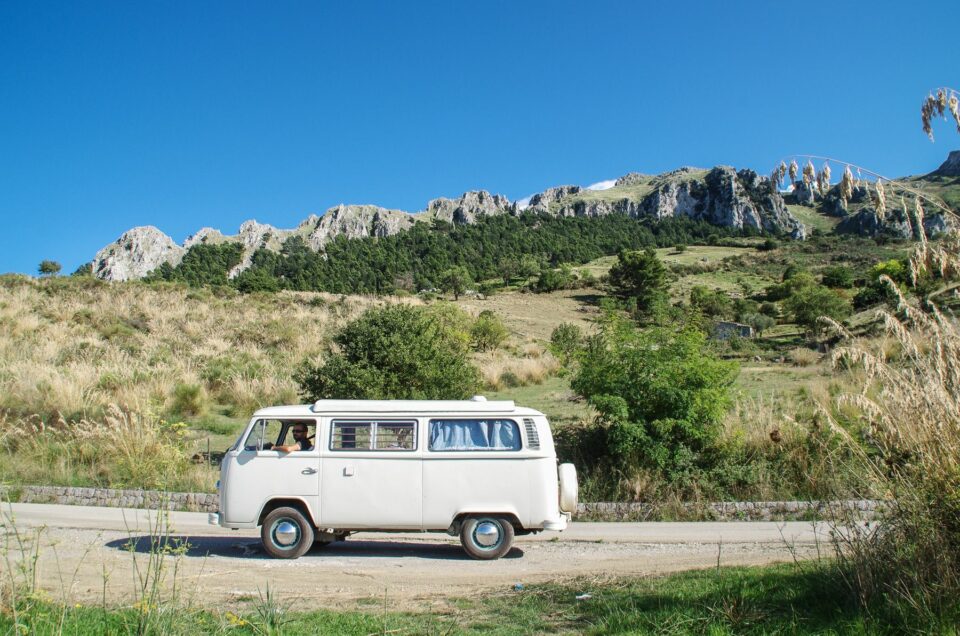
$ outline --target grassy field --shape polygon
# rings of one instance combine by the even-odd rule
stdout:
[[[57,634],[61,633],[266,634],[532,634],[555,633],[608,634],[896,634],[905,629],[951,633],[949,623],[938,622],[904,624],[895,607],[880,616],[860,611],[833,565],[827,562],[757,568],[722,568],[665,576],[623,580],[612,579],[576,580],[560,584],[532,585],[479,597],[458,599],[438,605],[425,599],[425,612],[399,612],[392,609],[389,593],[360,603],[355,611],[333,611],[306,607],[294,599],[258,598],[232,609],[208,610],[168,603],[156,607],[139,603],[126,608],[59,605],[51,601],[25,600],[15,619],[10,610],[0,614],[0,629],[10,633]]]
[[[303,360],[322,358],[334,331],[368,308],[387,303],[425,303],[414,297],[350,297],[311,293],[237,295],[234,291],[136,283],[108,284],[89,279],[61,278],[38,280],[9,275],[0,279],[0,479],[11,484],[90,485],[210,491],[218,455],[234,441],[252,412],[261,406],[300,402],[292,373]],[[497,350],[473,354],[489,398],[512,399],[545,412],[557,428],[592,419],[591,410],[571,392],[568,375],[549,352],[550,333],[563,322],[578,325],[585,334],[594,333],[604,291],[601,287],[538,294],[513,290],[486,296],[462,296],[456,304],[470,315],[493,310],[510,330],[510,339]],[[736,350],[721,347],[722,355],[741,363],[735,389],[736,405],[727,418],[725,434],[733,443],[747,438],[760,445],[770,432],[804,409],[811,397],[829,394],[830,373],[795,325],[777,324],[756,341],[745,342]],[[656,250],[672,273],[671,293],[674,302],[686,302],[694,285],[723,290],[736,297],[750,295],[779,280],[788,264],[799,264],[816,273],[830,263],[843,262],[860,273],[880,260],[903,254],[907,246],[829,237],[763,251],[753,246],[694,246]],[[581,267],[600,278],[617,259],[610,255]],[[753,493],[757,496],[790,496],[779,487]]]

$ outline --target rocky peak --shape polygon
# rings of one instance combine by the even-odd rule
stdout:
[[[931,174],[938,176],[960,176],[960,150],[956,150],[950,152],[946,161],[935,171]]]
[[[488,191],[469,191],[455,199],[441,198],[430,200],[425,214],[429,217],[456,224],[470,224],[475,222],[478,217],[505,214],[515,214],[516,206],[508,199],[501,195],[491,195]]]
[[[142,278],[161,264],[168,263],[175,266],[182,259],[185,249],[179,246],[167,235],[154,226],[142,226],[133,228],[124,233],[114,242],[98,251],[93,261],[92,268],[94,275],[98,278],[111,281],[124,281]]]
[[[614,187],[629,186],[648,181],[650,179],[650,175],[635,172],[631,172],[616,179]]]
[[[184,241],[183,248],[188,249],[198,244],[215,243],[221,242],[224,238],[223,234],[219,230],[209,227],[203,227]]]
[[[561,199],[580,193],[583,189],[579,186],[569,185],[565,185],[546,189],[541,193],[532,196],[526,209],[531,211],[544,213],[549,212],[549,207],[551,203],[559,203]]]
[[[321,218],[313,215],[299,227],[309,230],[306,241],[312,250],[320,251],[330,239],[343,235],[348,238],[357,238],[373,236],[382,237],[395,234],[412,226],[414,222],[413,217],[406,212],[369,205],[346,205],[342,204],[328,210]]]

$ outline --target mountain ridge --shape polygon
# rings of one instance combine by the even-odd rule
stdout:
[[[342,235],[347,238],[384,237],[410,229],[418,223],[472,224],[485,217],[531,213],[565,217],[573,216],[596,217],[620,213],[633,218],[659,220],[680,217],[706,221],[714,225],[804,240],[809,229],[789,210],[786,201],[802,199],[802,183],[796,183],[792,195],[773,187],[768,178],[750,170],[718,165],[710,169],[683,167],[653,176],[634,172],[619,177],[610,188],[592,189],[574,185],[555,186],[516,202],[484,190],[470,190],[455,198],[439,197],[429,201],[425,209],[414,213],[367,204],[338,204],[321,215],[311,214],[294,228],[284,229],[250,219],[241,224],[237,234],[229,235],[210,227],[202,227],[180,245],[153,225],[128,229],[115,241],[98,251],[92,262],[92,271],[99,279],[120,281],[142,278],[164,263],[175,267],[191,247],[201,244],[239,243],[243,248],[242,260],[230,272],[231,279],[249,267],[257,249],[279,251],[286,240],[299,235],[312,251],[323,252],[328,242]],[[952,169],[960,153],[955,151],[934,175]],[[815,207],[817,199],[810,197],[798,203]],[[879,231],[872,226],[867,234]]]

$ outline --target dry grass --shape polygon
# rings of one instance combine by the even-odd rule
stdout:
[[[171,436],[171,423],[202,416],[213,406],[242,418],[263,405],[299,403],[293,369],[306,358],[320,356],[334,331],[369,307],[396,300],[286,292],[268,296],[239,296],[228,291],[221,297],[212,292],[169,285],[152,286],[138,283],[109,284],[68,278],[41,280],[8,275],[0,278],[0,447],[4,452],[0,479],[25,483],[101,485],[209,490],[213,481],[209,469],[191,465],[183,428]]]
[[[306,357],[319,355],[333,330],[371,305],[384,302],[362,297],[339,298],[325,294],[282,293],[269,297],[250,296],[218,298],[205,291],[134,284],[79,284],[74,281],[7,278],[0,286],[0,409],[12,417],[39,416],[41,420],[98,418],[111,403],[128,412],[162,417],[174,410],[174,388],[179,384],[202,386],[214,401],[238,406],[240,410],[296,400],[296,388],[290,371]]]
[[[518,356],[501,350],[480,354],[476,360],[481,371],[482,380],[486,388],[493,391],[539,384],[559,370],[560,366],[559,362],[552,354],[533,344],[526,344]]]
[[[787,359],[795,366],[804,367],[810,366],[816,364],[820,359],[820,354],[808,348],[799,347],[791,350],[786,354]]]
[[[857,456],[864,471],[873,475],[890,498],[889,511],[883,523],[870,528],[852,522],[838,528],[839,554],[853,589],[865,607],[895,607],[905,614],[919,614],[934,620],[960,612],[956,599],[960,596],[960,392],[960,329],[955,319],[943,315],[930,306],[927,314],[901,299],[896,313],[878,312],[887,337],[895,341],[898,347],[878,347],[853,339],[833,353],[833,362],[838,371],[857,370],[856,391],[843,393],[821,408],[824,422],[848,438],[848,448]],[[891,348],[897,353],[894,359],[886,357]],[[847,431],[859,432],[859,440]]]

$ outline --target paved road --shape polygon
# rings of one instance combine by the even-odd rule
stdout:
[[[294,562],[267,559],[260,549],[257,531],[233,531],[208,525],[206,513],[169,512],[169,533],[176,545],[185,545],[181,555],[167,557],[168,585],[176,564],[178,588],[202,604],[223,605],[253,597],[267,586],[283,595],[330,605],[350,605],[363,598],[382,598],[386,591],[393,609],[432,607],[445,598],[472,595],[477,589],[506,590],[518,583],[644,575],[717,565],[760,564],[813,556],[828,543],[828,527],[804,522],[574,523],[565,531],[517,538],[513,551],[497,562],[478,562],[466,558],[456,539],[443,534],[409,533],[359,533],[342,542],[315,549]],[[4,511],[7,543],[12,539],[11,524],[23,537],[39,531],[41,581],[54,595],[78,601],[100,600],[105,587],[112,602],[131,600],[135,566],[142,572],[148,556],[151,535],[158,533],[158,514],[142,510],[15,503]]]

